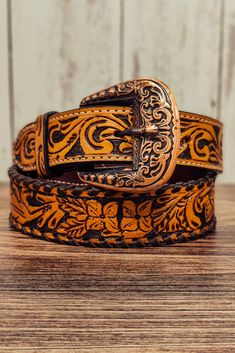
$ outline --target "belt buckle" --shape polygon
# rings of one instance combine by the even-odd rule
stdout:
[[[180,123],[179,114],[174,96],[166,84],[158,80],[148,79],[136,79],[121,83],[86,97],[82,100],[80,106],[85,107],[101,105],[130,105],[133,109],[133,128],[130,133],[133,137],[133,161],[131,170],[126,168],[121,171],[113,169],[107,171],[89,172],[78,172],[78,176],[81,181],[97,187],[119,191],[134,193],[143,193],[151,191],[159,187],[167,182],[171,176],[175,168],[180,142]]]

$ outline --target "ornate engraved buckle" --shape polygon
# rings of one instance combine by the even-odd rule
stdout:
[[[82,100],[81,105],[83,107],[102,105],[128,105],[132,106],[134,115],[133,128],[129,131],[133,137],[133,158],[132,169],[126,168],[121,171],[113,169],[107,171],[91,172],[78,172],[79,179],[88,184],[102,188],[115,190],[118,191],[143,193],[153,190],[166,183],[171,176],[175,168],[180,141],[180,123],[179,114],[174,97],[167,85],[160,81],[151,79],[136,79],[115,85],[107,89],[88,96]]]

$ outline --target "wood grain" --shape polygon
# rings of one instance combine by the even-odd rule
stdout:
[[[13,42],[14,54],[15,110],[15,123],[16,133],[27,123],[35,119],[38,114],[53,110],[61,111],[78,107],[82,97],[119,81],[119,36],[120,12],[119,1],[102,0],[98,1],[74,0],[65,1],[59,0],[50,1],[46,0],[37,0],[32,2],[27,0],[12,1]]]
[[[194,1],[182,0],[148,0],[130,0],[125,2],[125,12],[124,61],[124,79],[141,76],[158,78],[168,83],[174,93],[180,109],[206,114],[216,117],[217,113],[217,91],[220,42],[220,1],[214,0],[205,1],[201,0]]]
[[[11,162],[11,143],[10,120],[10,116],[9,87],[9,70],[8,63],[9,65],[8,40],[7,21],[10,21],[7,18],[7,0],[0,0],[0,41],[1,45],[0,64],[0,104],[1,110],[0,121],[1,125],[0,132],[0,180],[7,180],[7,170],[10,166]]]
[[[229,183],[233,183],[235,179],[234,174],[235,167],[234,148],[235,125],[234,122],[235,117],[233,105],[234,105],[235,89],[235,2],[230,0],[225,0],[224,17],[224,33],[223,35],[224,39],[222,55],[223,70],[222,71],[221,103],[221,114],[224,124],[224,166],[225,166],[222,181]]]
[[[217,211],[218,221],[217,232],[203,239],[170,247],[141,249],[95,249],[60,245],[30,238],[8,228],[9,192],[7,185],[0,185],[0,226],[0,352],[41,352],[58,353],[77,352],[116,353],[131,352],[198,352],[219,353],[232,352],[235,348],[235,199],[235,186],[217,187]]]

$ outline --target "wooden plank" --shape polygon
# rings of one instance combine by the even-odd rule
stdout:
[[[230,0],[225,0],[224,19],[224,38],[222,58],[223,67],[222,74],[222,87],[221,114],[224,125],[224,172],[221,181],[228,183],[235,183],[235,163],[234,152],[235,146],[234,142],[235,134],[235,115],[234,111],[235,93],[235,2]]]
[[[12,2],[13,33],[15,98],[15,118],[16,133],[25,124],[35,119],[36,115],[43,112],[54,110],[61,111],[78,107],[82,97],[97,90],[117,82],[119,78],[119,44],[120,4],[119,0],[114,2],[106,0],[95,1],[78,0],[64,1],[56,0],[52,1],[44,0],[36,0],[32,2],[27,0],[21,0]]]
[[[106,0],[94,1],[79,0],[61,1],[36,0],[32,2],[26,0],[12,1],[15,104],[15,133],[28,122],[33,120],[37,114],[50,110],[64,110],[78,106],[82,96],[123,79],[139,76],[149,76],[158,77],[167,82],[174,92],[180,109],[184,109],[215,116],[218,110],[217,97],[220,92],[220,83],[219,78],[221,11],[220,0],[194,0],[190,1],[184,0],[147,0],[111,1]],[[235,164],[232,147],[235,134],[233,120],[234,72],[233,66],[234,62],[233,49],[234,1],[226,0],[224,43],[222,74],[222,90],[221,115],[226,122],[224,146],[225,154],[225,170],[220,182],[235,182],[234,176]],[[4,128],[0,133],[0,137],[4,148],[0,148],[0,178],[6,177],[6,170],[10,162],[10,131],[8,118],[4,118]],[[8,71],[5,53],[0,58],[3,71],[1,83],[5,91],[1,98],[4,108],[4,116],[9,117],[9,107],[7,91],[8,79]],[[0,32],[5,38],[2,42],[7,49],[6,29]],[[1,1],[2,15],[7,1]],[[6,28],[6,15],[0,25]],[[123,3],[123,17],[120,11],[120,3]],[[120,45],[120,35],[123,40]]]
[[[0,180],[8,180],[7,171],[11,163],[11,143],[10,122],[9,99],[9,82],[8,73],[9,75],[8,66],[8,62],[9,58],[8,53],[8,35],[7,26],[8,28],[7,19],[7,0],[0,0],[0,41],[1,45],[0,66],[0,99],[1,115],[0,120],[1,124],[0,133]]]
[[[124,2],[125,9],[124,60],[124,79],[141,76],[156,77],[166,82],[174,92],[180,109],[216,116],[217,108],[217,102],[218,64],[219,60],[218,56],[220,35],[220,0],[214,0],[176,0],[130,0]]]
[[[173,352],[182,353],[228,353],[233,351],[235,344],[235,278],[234,274],[235,262],[235,187],[218,187],[216,191],[218,224],[216,233],[195,241],[159,248],[133,249],[100,249],[60,245],[31,238],[20,233],[10,230],[8,225],[9,199],[9,187],[0,184],[0,343],[0,352],[26,353],[31,352],[63,353],[68,352],[111,353]]]

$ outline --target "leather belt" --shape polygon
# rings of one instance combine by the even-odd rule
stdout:
[[[27,234],[51,240],[72,244],[100,246],[137,246],[169,244],[199,237],[214,229],[215,225],[214,204],[214,184],[217,173],[222,171],[222,125],[219,121],[205,116],[178,111],[173,94],[163,82],[150,79],[138,79],[121,83],[91,95],[82,100],[80,108],[61,113],[51,112],[39,116],[36,121],[23,128],[15,142],[13,154],[14,164],[9,171],[11,183],[11,207],[10,222],[13,227]]]

